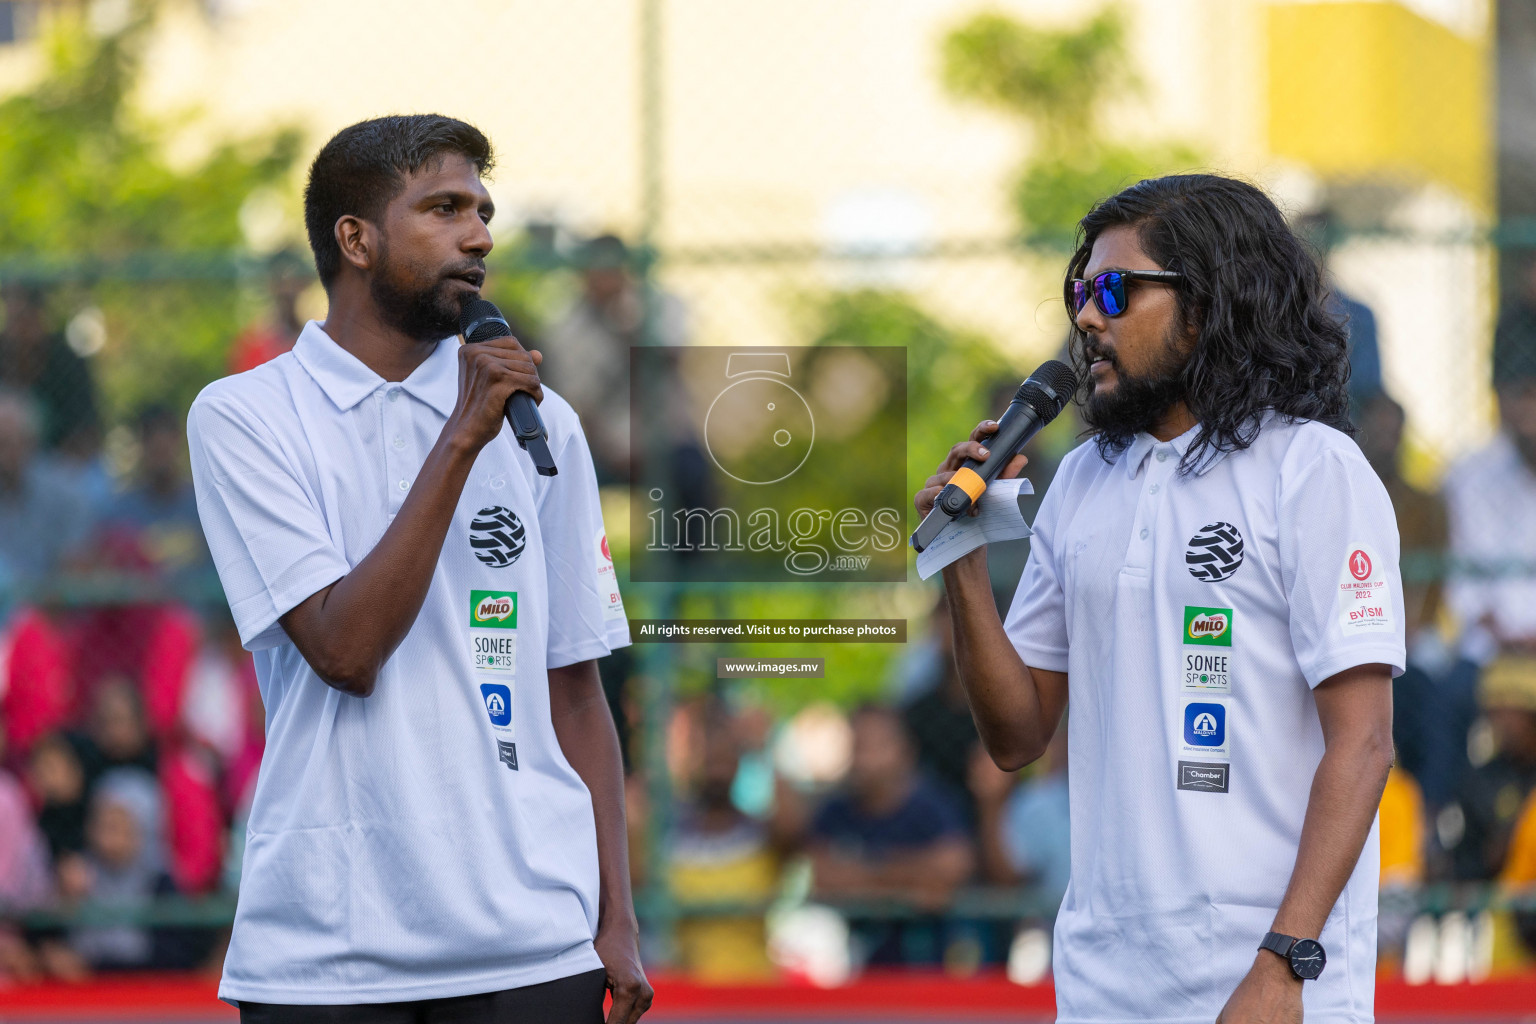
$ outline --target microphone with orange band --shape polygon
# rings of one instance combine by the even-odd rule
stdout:
[[[1043,364],[1022,383],[992,436],[984,442],[990,454],[983,463],[968,458],[938,496],[932,509],[910,538],[915,551],[922,552],[950,522],[969,511],[995,477],[1036,433],[1059,414],[1076,389],[1078,381],[1072,370],[1060,361],[1052,360]]]

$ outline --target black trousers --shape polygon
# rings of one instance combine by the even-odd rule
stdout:
[[[240,1024],[602,1024],[606,972],[600,968],[585,973],[530,986],[474,995],[399,1003],[348,1005],[287,1005],[240,1002]]]

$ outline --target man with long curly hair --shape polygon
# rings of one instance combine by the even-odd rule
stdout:
[[[1349,435],[1347,333],[1330,312],[1319,266],[1263,192],[1240,181],[1205,174],[1145,180],[1098,204],[1083,220],[1064,284],[1091,439],[1065,459],[1041,504],[1026,568],[1005,625],[992,602],[984,548],[945,569],[959,667],[985,747],[1000,767],[1012,771],[1040,757],[1068,705],[1072,877],[1056,922],[1054,959],[1059,1021],[1207,1022],[1372,1019],[1379,859],[1375,814],[1391,761],[1391,679],[1405,664],[1397,531],[1388,495]],[[923,514],[964,458],[984,458],[990,420],[952,451],[915,502]]]

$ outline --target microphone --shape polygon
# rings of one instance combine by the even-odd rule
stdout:
[[[983,442],[991,454],[983,463],[968,458],[938,496],[933,507],[911,537],[912,548],[921,553],[950,522],[969,511],[990,483],[1029,440],[1060,413],[1078,386],[1077,377],[1069,367],[1056,359],[1043,364],[1020,386],[992,436]]]
[[[539,474],[545,476],[555,476],[558,471],[547,444],[548,435],[534,399],[525,391],[515,391],[508,400],[504,414],[511,425],[518,444],[529,453]],[[478,298],[465,303],[459,321],[460,332],[468,343],[480,342],[512,335],[510,326],[498,308],[490,301]]]

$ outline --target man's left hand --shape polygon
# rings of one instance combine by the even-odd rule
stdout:
[[[1295,976],[1286,960],[1268,951],[1260,951],[1254,964],[1218,1015],[1217,1024],[1300,1024],[1303,1020],[1302,981]]]
[[[654,994],[641,966],[636,935],[632,926],[599,929],[594,945],[607,973],[607,985],[613,996],[612,1005],[605,1024],[633,1024],[650,1008]]]

